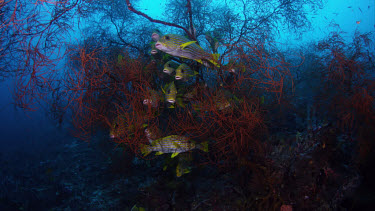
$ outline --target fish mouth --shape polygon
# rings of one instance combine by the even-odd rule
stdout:
[[[146,99],[144,100],[143,101],[144,106],[145,105],[151,103],[153,101],[151,100]]]
[[[154,41],[157,41],[159,36],[157,33],[153,33],[151,37]]]
[[[169,71],[166,69],[163,70],[164,73],[168,73],[169,75]]]
[[[175,76],[175,79],[178,80],[182,79],[183,78],[179,76]]]
[[[111,138],[115,138],[115,135],[111,134],[110,137]]]
[[[159,52],[156,50],[152,50],[151,53],[153,55],[157,54]]]
[[[175,103],[175,100],[171,99],[166,101],[170,102],[168,103]]]
[[[158,42],[155,44],[155,48],[159,49],[159,51],[162,46],[162,44]]]

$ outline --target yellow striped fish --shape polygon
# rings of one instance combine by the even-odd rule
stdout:
[[[110,130],[110,138],[117,138],[127,134],[128,132],[129,131],[133,129],[127,125],[125,120],[125,116],[119,115],[113,121]]]
[[[167,34],[160,38],[155,45],[157,49],[173,56],[190,59],[194,60],[205,65],[205,66],[209,66],[208,62],[209,62],[218,67],[220,66],[217,62],[218,58],[218,54],[211,54],[204,51],[196,42],[197,41],[192,41],[185,37],[180,35],[172,34]]]
[[[176,102],[177,90],[176,85],[175,87],[174,81],[172,82],[168,85],[167,86],[166,90],[162,89],[162,90],[165,95],[165,100],[170,103],[172,103],[172,104]]]
[[[173,73],[174,72],[177,67],[178,69],[179,64],[173,61],[169,61],[165,63],[164,66],[163,72],[169,74],[169,75]]]
[[[199,73],[197,72],[192,70],[187,64],[183,63],[181,65],[180,64],[176,70],[175,80],[182,80],[187,81],[190,77],[194,76]]]
[[[111,125],[110,132],[109,134],[110,138],[120,138],[126,136],[130,137],[135,134],[134,133],[137,127],[142,128],[146,127],[147,125],[148,124],[143,124],[135,127],[135,125],[131,124],[130,126],[128,123],[130,117],[131,119],[131,117],[123,115],[118,115],[113,121]]]
[[[158,107],[159,104],[162,98],[160,93],[155,90],[150,90],[146,95],[144,101],[143,99],[143,104],[146,105],[151,105],[153,107]]]
[[[201,143],[203,144],[196,144],[191,140],[188,137],[176,135],[172,135],[152,141],[152,145],[143,145],[141,149],[142,155],[146,156],[153,151],[157,151],[156,155],[159,155],[165,153],[172,153],[171,157],[173,158],[179,154],[179,153],[186,152],[192,150],[196,148],[206,152],[208,151],[208,143],[206,142]]]

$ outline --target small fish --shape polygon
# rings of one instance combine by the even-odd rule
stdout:
[[[356,21],[356,24],[360,24],[362,22],[360,21]]]
[[[359,10],[362,14],[362,9],[361,11],[360,7],[358,7]]]
[[[121,115],[115,118],[111,126],[110,133],[110,138],[117,138],[125,134],[127,132],[125,131],[127,128],[125,122],[125,117],[124,117]]]
[[[147,95],[143,101],[144,106],[145,105],[149,105],[155,108],[158,107],[159,103],[160,103],[160,99],[162,98],[160,93],[158,91],[154,90],[150,90],[147,94]]]
[[[110,135],[109,133],[110,138],[116,138],[123,137],[127,135],[130,136],[133,134],[134,134],[135,129],[134,125],[128,125],[126,118],[124,115],[119,115],[114,119],[110,129]],[[146,123],[139,127],[146,127],[147,125]]]
[[[216,102],[216,108],[219,110],[223,110],[230,107],[231,105],[231,103],[226,99],[217,99]]]
[[[152,34],[151,36],[152,40],[156,42],[162,37],[162,33],[159,31],[161,30],[155,29]]]
[[[176,157],[179,153],[186,152],[197,148],[203,151],[208,152],[208,142],[204,142],[200,144],[197,144],[189,138],[184,136],[175,135],[172,135],[152,141],[152,145],[143,145],[141,149],[142,154],[145,156],[154,151],[156,151],[156,155],[160,155],[164,153],[172,153],[171,158],[172,158]]]
[[[231,99],[232,94],[228,91],[226,89],[226,91],[219,89],[216,94],[213,98],[214,101],[216,106],[216,109],[220,110],[224,110],[230,107],[231,107],[230,99]]]
[[[347,8],[352,8],[352,6],[348,6]]]
[[[202,92],[205,87],[203,86],[205,85],[198,84],[194,86],[195,87],[189,89],[183,96],[184,99],[187,100],[191,100],[197,97],[198,95],[198,93]]]
[[[182,63],[176,70],[176,74],[175,78],[176,80],[180,80],[182,79],[186,81],[187,80],[191,77],[196,75],[199,73],[197,72],[192,70],[189,66],[184,63]]]
[[[169,74],[169,75],[173,73],[177,67],[181,64],[179,64],[176,62],[172,61],[168,61],[168,62],[164,64],[164,67],[163,72]]]
[[[154,55],[158,53],[159,52],[158,49],[155,48],[155,42],[152,42],[151,44],[151,48],[152,48],[150,52],[153,56]]]
[[[148,140],[150,144],[155,140],[156,140],[161,137],[161,132],[159,128],[155,125],[151,126],[148,126],[144,131],[145,135]]]
[[[130,211],[145,211],[147,210],[143,207],[137,207],[135,204],[131,209]]]
[[[264,104],[265,102],[265,98],[263,94],[260,98],[260,104]]]
[[[189,154],[181,154],[178,158],[178,163],[176,167],[176,175],[177,177],[181,177],[182,175],[187,174],[191,172],[191,166],[192,156]]]
[[[177,90],[176,85],[175,87],[174,81],[172,82],[168,85],[167,86],[166,90],[162,89],[162,90],[165,95],[165,100],[170,103],[172,103],[172,104],[176,102]]]
[[[111,126],[110,133],[110,138],[116,138],[121,137],[125,135],[130,133],[134,130],[134,126],[132,125],[129,126],[126,122],[126,117],[122,115],[118,115],[114,120]]]
[[[157,49],[173,56],[181,57],[182,58],[191,59],[203,64],[209,68],[209,62],[217,67],[220,65],[217,62],[218,58],[218,54],[211,54],[204,51],[196,42],[197,41],[192,41],[185,37],[180,35],[172,34],[167,34],[160,38],[158,42],[154,45]]]
[[[119,64],[123,61],[124,57],[120,54],[118,56],[118,62]]]

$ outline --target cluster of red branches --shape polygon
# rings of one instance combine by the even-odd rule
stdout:
[[[291,78],[290,70],[291,64],[286,61],[284,55],[276,50],[278,48],[270,43],[256,39],[250,39],[242,38],[234,44],[225,46],[230,49],[230,53],[225,54],[224,59],[223,57],[224,62],[229,64],[224,69],[228,71],[234,71],[238,78],[231,85],[232,88],[249,90],[260,89],[268,93],[274,93],[279,101],[283,91],[284,83],[287,78]]]
[[[150,89],[159,88],[162,82],[155,82],[155,78],[160,78],[162,74],[156,64],[137,57],[129,53],[129,49],[106,49],[98,43],[93,43],[88,39],[83,46],[71,46],[66,53],[60,53],[61,45],[58,35],[64,34],[69,28],[66,23],[61,22],[62,18],[69,15],[79,3],[79,0],[72,3],[65,1],[36,1],[34,7],[25,7],[17,0],[12,14],[9,19],[2,24],[2,28],[12,28],[14,33],[22,36],[17,37],[17,41],[22,52],[18,59],[20,66],[16,72],[17,80],[15,92],[16,101],[24,108],[31,108],[32,103],[36,100],[48,98],[51,92],[65,100],[64,105],[60,105],[60,109],[71,110],[73,123],[82,138],[87,138],[101,128],[107,130],[111,129],[113,122],[118,116],[122,116],[127,127],[133,126],[136,130],[124,130],[125,134],[114,141],[128,145],[135,151],[145,140],[142,124],[156,125],[158,121],[158,108],[142,105],[143,100],[150,96]],[[215,154],[224,156],[234,154],[246,156],[258,144],[259,128],[264,128],[258,98],[251,95],[256,88],[268,93],[275,93],[279,100],[283,90],[285,78],[290,76],[288,64],[282,54],[276,52],[275,47],[262,41],[242,37],[237,42],[222,47],[231,48],[230,52],[225,54],[222,63],[229,63],[223,69],[227,70],[235,69],[230,83],[225,80],[219,83],[236,97],[221,96],[217,90],[212,90],[196,99],[200,112],[193,109],[192,103],[188,103],[187,107],[178,111],[176,116],[169,117],[170,133],[189,135],[200,140],[207,138],[211,141]],[[196,39],[186,28],[169,23],[151,19],[146,15],[134,9],[129,1],[126,1],[128,9],[147,18],[151,21],[183,29],[191,38]],[[59,69],[55,67],[64,55],[68,55],[68,66],[62,78],[58,73]],[[53,4],[54,10],[46,9],[46,13],[52,18],[48,21],[42,22],[37,8]],[[217,78],[225,79],[227,72],[215,71]],[[17,17],[18,10],[26,12],[24,16]],[[29,28],[26,23],[34,23],[36,27]],[[191,12],[190,1],[187,1],[188,12]]]
[[[64,0],[60,1],[52,1],[44,0],[32,1],[16,0],[12,1],[1,1],[0,6],[1,13],[0,38],[1,43],[0,50],[1,76],[5,78],[15,75],[14,96],[16,104],[24,109],[35,110],[38,104],[44,101],[48,102],[51,93],[55,90],[56,82],[60,76],[59,72],[62,68],[57,66],[65,54],[62,46],[69,40],[65,40],[66,35],[73,26],[73,17],[78,6],[79,0],[73,2]]]
[[[334,114],[339,126],[344,130],[350,133],[354,132],[358,127],[363,126],[364,122],[368,123],[375,122],[374,88],[374,78],[371,72],[371,53],[365,49],[368,44],[366,41],[366,36],[356,34],[352,44],[347,44],[341,41],[339,35],[334,34],[329,38],[318,44],[318,49],[326,53],[322,56],[322,61],[327,67],[323,73],[323,80],[325,84],[326,94],[322,96],[325,101],[330,103],[331,111]],[[326,97],[331,99],[326,99]]]

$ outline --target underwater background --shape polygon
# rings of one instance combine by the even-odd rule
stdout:
[[[375,3],[370,0],[353,1],[279,0],[191,0],[152,1],[148,0],[59,0],[11,0],[0,2],[0,118],[0,210],[373,210],[375,195],[374,171],[375,127],[375,66],[374,57]]]

